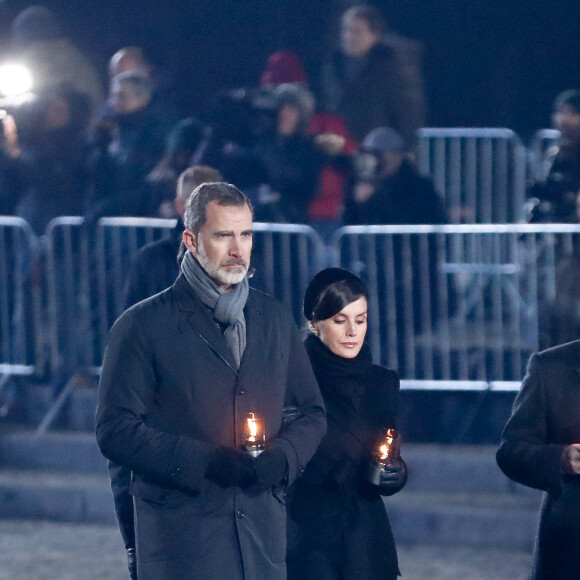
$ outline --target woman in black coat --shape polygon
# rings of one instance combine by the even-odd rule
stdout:
[[[304,302],[304,311],[311,333],[306,340],[306,348],[327,408],[328,432],[302,475],[290,489],[287,497],[288,523],[288,578],[304,580],[395,579],[399,573],[396,550],[382,495],[391,495],[402,489],[406,481],[406,466],[399,457],[381,474],[380,486],[369,483],[368,473],[373,454],[385,429],[395,427],[399,398],[399,378],[395,372],[373,363],[368,346],[364,343],[367,327],[367,289],[360,279],[344,269],[329,268],[316,275],[307,289]]]

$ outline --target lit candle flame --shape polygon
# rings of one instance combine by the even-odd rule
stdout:
[[[393,445],[395,437],[394,429],[387,429],[385,440],[379,446],[379,456],[380,460],[384,460],[388,459],[391,455],[393,449]]]
[[[249,452],[258,453],[265,448],[265,432],[263,422],[259,417],[256,417],[254,413],[248,413],[248,414],[243,424],[243,444]]]
[[[247,419],[248,429],[248,442],[252,442],[252,443],[256,442],[258,432],[258,428],[255,417],[254,413],[250,413]]]
[[[384,430],[384,434],[375,449],[375,453],[371,460],[369,465],[368,478],[371,484],[378,486],[382,485],[381,482],[381,475],[384,471],[392,462],[396,462],[399,458],[400,436],[394,427]]]

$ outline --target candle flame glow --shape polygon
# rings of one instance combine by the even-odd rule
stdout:
[[[247,419],[248,429],[248,442],[255,442],[257,438],[258,432],[258,427],[255,418],[254,413],[250,413]]]
[[[242,442],[246,449],[250,449],[254,450],[263,449],[265,444],[265,432],[263,420],[255,415],[254,413],[248,413],[242,426],[243,431],[242,436]]]
[[[389,458],[391,454],[393,449],[393,445],[395,437],[394,429],[387,429],[385,440],[379,445],[379,456],[382,461]]]

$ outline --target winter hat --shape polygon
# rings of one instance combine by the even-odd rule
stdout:
[[[40,41],[54,40],[62,37],[63,33],[57,17],[55,13],[46,7],[39,5],[33,5],[20,12],[15,18],[11,26],[12,37],[15,44],[21,46],[25,46],[33,42]]]
[[[265,68],[261,75],[260,80],[260,85],[278,85],[284,83],[307,83],[307,78],[301,61],[296,53],[289,51],[278,51],[270,55]]]
[[[313,94],[303,85],[295,83],[284,83],[276,87],[273,92],[278,108],[286,104],[296,106],[300,113],[300,124],[301,130],[305,131],[314,112],[315,106],[315,100]]]
[[[360,148],[374,151],[383,152],[403,152],[405,149],[405,144],[403,139],[397,131],[389,127],[380,127],[375,129],[366,135]]]
[[[368,296],[368,290],[362,280],[348,270],[340,268],[327,268],[315,275],[308,286],[305,293],[303,310],[305,318],[310,321],[315,320],[325,320],[337,314],[347,305],[360,298]]]

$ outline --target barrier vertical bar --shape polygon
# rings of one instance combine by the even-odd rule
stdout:
[[[9,323],[10,317],[9,294],[10,290],[8,284],[9,279],[8,270],[8,256],[6,236],[6,230],[3,226],[0,230],[0,316],[1,356],[1,361],[10,361],[11,344],[11,326]]]
[[[471,222],[477,221],[478,209],[478,198],[477,194],[478,188],[478,180],[480,169],[478,166],[477,157],[477,149],[478,147],[476,139],[467,139],[465,146],[466,150],[465,191],[465,196],[468,201],[468,206],[473,213],[469,220],[464,220]],[[459,222],[463,220],[457,220]]]
[[[491,223],[504,223],[508,222],[508,212],[515,209],[513,206],[515,199],[509,199],[508,191],[510,183],[508,176],[511,157],[508,153],[509,143],[506,138],[505,140],[499,140],[496,144],[494,154],[493,169],[494,207],[491,212],[490,219]],[[512,181],[515,185],[515,170]],[[515,186],[513,191],[515,196]],[[518,214],[514,213],[514,217]]]
[[[451,221],[461,221],[461,217],[465,203],[463,199],[464,195],[462,175],[462,144],[460,139],[456,137],[451,137],[449,145],[449,157],[450,155],[448,188],[446,196],[448,199],[448,203],[455,211],[459,212],[457,218]],[[441,194],[445,194],[445,190],[438,190]]]
[[[476,220],[479,223],[493,223],[492,215],[493,207],[493,145],[490,137],[483,137],[481,143],[480,174],[481,178],[479,196],[479,212],[480,218]]]

